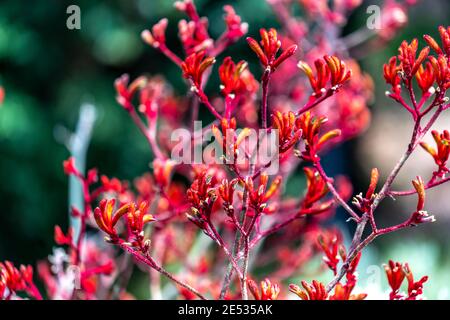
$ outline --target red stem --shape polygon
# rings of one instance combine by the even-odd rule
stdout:
[[[219,121],[220,119],[221,121],[222,117],[216,110],[210,102],[208,98],[202,89],[196,86],[194,87],[195,93],[196,93],[200,100],[210,111]]]
[[[156,263],[151,257],[147,255],[143,255],[142,252],[137,251],[128,245],[121,239],[117,244],[124,250],[131,254],[139,261],[143,263],[157,271],[176,283],[194,294],[203,300],[208,300],[204,296],[195,289],[189,285],[179,280],[161,266]]]
[[[339,194],[339,193],[335,188],[332,179],[328,177],[321,164],[320,160],[315,160],[314,165],[318,171],[319,174],[326,183],[330,191],[333,195],[336,200],[352,217],[357,223],[361,219],[358,215],[342,198]]]
[[[267,122],[268,102],[268,96],[269,86],[271,71],[270,67],[267,67],[263,74],[262,79],[262,99],[261,116],[262,126],[265,130],[267,127]]]

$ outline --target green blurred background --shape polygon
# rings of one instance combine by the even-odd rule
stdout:
[[[122,109],[115,103],[114,79],[124,73],[129,73],[132,78],[144,73],[165,75],[181,96],[186,90],[179,69],[158,53],[141,42],[139,34],[142,30],[150,27],[162,17],[169,17],[168,44],[178,52],[180,48],[176,35],[176,22],[183,16],[174,9],[172,0],[63,1],[59,0],[1,0],[0,5],[0,83],[6,89],[6,100],[0,112],[0,261],[7,259],[23,263],[32,263],[49,255],[53,246],[53,228],[55,224],[67,226],[68,181],[62,170],[62,161],[70,155],[67,149],[55,136],[55,129],[62,126],[72,130],[76,123],[80,105],[86,101],[96,105],[99,114],[87,158],[88,167],[96,166],[103,174],[130,180],[146,171],[151,155],[145,141]],[[363,190],[367,183],[367,173],[370,167],[364,149],[380,147],[372,132],[382,129],[385,120],[403,121],[401,115],[393,119],[386,111],[395,112],[399,111],[384,96],[385,87],[382,77],[382,65],[393,55],[402,39],[411,39],[426,33],[436,36],[437,25],[448,24],[449,1],[427,0],[412,9],[408,26],[399,33],[388,48],[367,55],[361,59],[363,67],[376,81],[376,100],[372,108],[374,115],[373,127],[361,138],[348,143],[341,148],[342,167],[335,170],[349,174],[356,183],[355,190]],[[447,249],[449,224],[448,207],[442,206],[435,214],[442,223],[390,236],[376,242],[364,261],[365,265],[382,263],[393,257],[409,261],[413,269],[420,275],[427,273],[433,276],[428,297],[448,298],[445,284],[450,284],[449,268],[450,256]],[[223,31],[222,7],[229,2],[249,25],[249,34],[256,34],[260,27],[278,26],[268,5],[259,0],[219,1],[196,0],[200,13],[209,17],[211,36],[216,37]],[[66,7],[76,3],[81,9],[81,30],[67,30],[66,25]],[[368,1],[352,15],[344,33],[349,33],[365,23],[367,5],[378,2]],[[256,61],[242,39],[232,49],[233,57],[251,60],[250,69],[257,70]],[[386,205],[380,213],[381,221],[393,222],[390,218],[392,206]],[[217,79],[213,77],[211,88],[217,88]],[[292,190],[299,190],[295,183],[290,183]],[[394,164],[387,162],[387,168]],[[345,215],[338,215],[340,221]]]

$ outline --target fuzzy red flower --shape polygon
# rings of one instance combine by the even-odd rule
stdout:
[[[179,37],[183,46],[184,50],[188,55],[202,50],[209,49],[213,44],[213,40],[209,37],[207,29],[208,25],[208,20],[204,17],[200,17],[198,13],[195,5],[192,0],[176,1],[175,4],[175,8],[185,13],[188,17],[190,21],[182,20],[178,23]]]
[[[224,96],[232,95],[236,96],[238,94],[245,92],[246,84],[241,77],[242,73],[246,70],[248,65],[245,61],[241,60],[239,63],[235,64],[231,57],[226,57],[223,62],[219,69],[219,75],[221,83],[221,91]]]
[[[311,68],[307,63],[303,61],[299,61],[297,65],[301,71],[302,70],[305,73],[309,80],[311,87],[313,90],[313,96],[318,97],[322,96],[326,92],[326,88],[328,81],[330,77],[330,71],[325,61],[321,59],[314,60],[314,64],[316,71],[316,75],[315,77]]]
[[[363,197],[362,193],[359,194],[353,198],[353,204],[362,212],[368,212],[376,197],[376,193],[375,193],[379,178],[379,173],[377,168],[373,168],[371,172],[370,183],[366,193],[364,197]]]
[[[118,209],[126,208],[127,212],[126,211],[126,216],[128,224],[130,230],[139,243],[143,238],[144,226],[148,223],[156,220],[152,215],[148,213],[149,209],[149,205],[147,201],[142,201],[138,206],[134,203],[129,204],[129,206]]]
[[[341,132],[339,129],[330,130],[321,136],[319,136],[319,132],[320,128],[324,123],[328,121],[327,117],[321,116],[317,118],[312,116],[310,112],[306,112],[299,117],[296,121],[296,126],[302,130],[302,137],[305,143],[305,151],[301,153],[302,158],[307,161],[315,161],[319,159],[317,154],[322,148],[325,143],[334,138],[340,136]]]
[[[384,78],[386,82],[387,83],[391,85],[393,93],[399,95],[400,93],[401,86],[400,85],[401,79],[399,74],[400,68],[397,64],[397,57],[393,56],[395,57],[391,57],[388,64],[384,64],[383,68],[383,72]]]
[[[73,157],[71,157],[66,160],[63,161],[63,163],[64,173],[69,176],[72,175],[76,176],[80,176],[81,175],[77,168],[76,167],[75,162],[75,158]]]
[[[112,178],[107,177],[106,175],[102,175],[100,178],[100,182],[102,186],[102,192],[113,192],[118,194],[122,194],[123,193],[127,190],[128,186],[129,185],[125,182],[120,181],[119,179],[114,177]]]
[[[231,214],[234,209],[233,206],[233,199],[235,190],[239,181],[237,178],[230,181],[227,179],[223,179],[220,184],[218,188],[218,192],[223,202],[223,206],[227,214]]]
[[[339,258],[341,253],[343,253],[345,249],[341,243],[342,239],[341,238],[341,234],[336,230],[330,230],[332,231],[325,232],[319,235],[317,241],[319,246],[325,255],[324,254],[323,260],[329,268],[333,271],[335,276],[337,272],[337,267],[339,263],[340,259]]]
[[[367,296],[367,294],[363,293],[355,294],[351,294],[353,288],[346,285],[344,285],[340,283],[337,283],[335,287],[334,293],[329,298],[329,300],[364,300]]]
[[[289,285],[289,290],[295,294],[303,300],[326,300],[328,296],[327,292],[323,283],[320,282],[313,279],[312,284],[308,284],[306,281],[302,281],[301,283],[304,289],[301,289],[298,285],[292,284]]]
[[[117,93],[116,100],[125,110],[130,111],[134,109],[132,102],[134,96],[138,90],[145,86],[147,82],[146,78],[142,76],[137,78],[129,84],[129,77],[127,74],[123,74],[123,75],[115,80],[114,85]]]
[[[0,106],[3,102],[5,97],[5,92],[4,88],[0,86]]]
[[[73,235],[73,228],[69,228],[69,229],[66,235],[59,226],[55,226],[54,231],[54,236],[55,242],[59,245],[66,245],[70,246],[72,245]]]
[[[100,202],[99,207],[95,208],[94,213],[94,217],[99,228],[110,236],[111,240],[113,241],[117,240],[118,236],[115,227],[121,217],[127,213],[131,205],[127,204],[115,211],[115,199],[104,199]]]
[[[418,299],[423,292],[423,284],[428,280],[427,276],[422,277],[419,281],[415,282],[414,277],[407,263],[404,264],[390,260],[387,265],[384,266],[389,285],[391,289],[390,296],[390,300],[414,300]],[[400,288],[405,278],[407,279],[408,283],[408,290],[407,295],[400,292]]]
[[[422,92],[423,93],[428,92],[433,85],[434,81],[435,81],[434,70],[432,65],[428,60],[425,64],[425,67],[421,64],[415,75],[417,83]]]
[[[410,78],[414,76],[418,70],[420,66],[425,60],[429,54],[430,48],[426,47],[421,50],[418,57],[416,58],[418,47],[418,42],[416,38],[409,44],[404,40],[399,48],[399,53],[398,57],[401,64],[400,67],[406,78]]]
[[[247,33],[248,29],[248,24],[243,22],[242,21],[240,16],[236,14],[234,8],[230,5],[226,5],[222,8],[225,12],[224,19],[227,29],[224,37],[230,42],[235,42],[245,34]]]
[[[202,171],[194,181],[191,186],[187,191],[187,199],[191,205],[191,209],[189,214],[187,214],[188,219],[202,229],[206,229],[206,226],[211,214],[213,205],[217,198],[215,184],[216,184],[216,180],[213,176],[209,175],[207,171]]]
[[[425,205],[425,185],[421,177],[417,177],[417,179],[412,181],[412,183],[417,193],[418,197],[417,205],[416,210],[412,215],[409,220],[409,224],[414,225],[429,222],[435,222],[435,216],[429,216],[428,212],[423,210]]]
[[[31,266],[27,265],[21,265],[19,269],[15,267],[13,263],[9,261],[0,262],[0,300],[4,299],[10,299],[12,295],[17,292],[22,291],[26,292],[29,296],[35,299],[41,300],[42,298],[33,281],[33,270]],[[6,292],[8,292],[7,296],[5,297]]]
[[[449,64],[448,59],[447,57],[443,55],[439,55],[437,59],[432,56],[428,57],[430,62],[433,67],[434,72],[434,76],[436,80],[437,85],[443,90],[446,91],[449,87],[450,89],[450,68]]]
[[[283,113],[276,111],[272,114],[272,128],[278,130],[279,144],[279,153],[282,154],[287,151],[296,144],[301,136],[301,130],[295,126],[295,114],[291,111]]]
[[[424,276],[418,281],[414,281],[414,277],[412,272],[411,271],[409,266],[408,263],[405,263],[404,270],[408,284],[408,295],[406,299],[409,300],[415,300],[420,297],[423,293],[423,287],[424,283],[428,280],[428,276]]]
[[[341,60],[335,56],[333,56],[325,55],[324,58],[330,71],[331,79],[331,84],[332,88],[335,87],[342,85],[345,82],[350,79],[352,72],[347,67],[344,61]]]
[[[314,214],[321,213],[327,210],[332,206],[334,201],[332,199],[330,200],[321,202],[322,199],[328,194],[329,190],[326,182],[324,181],[315,168],[306,167],[302,170],[304,170],[306,178],[306,186],[307,190],[305,195],[302,201],[302,206],[300,210],[300,214]]]

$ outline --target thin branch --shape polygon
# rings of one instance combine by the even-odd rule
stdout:
[[[188,290],[203,300],[208,300],[204,296],[191,286],[179,280],[161,266],[156,263],[151,257],[147,255],[143,255],[138,251],[134,249],[122,241],[118,243],[118,244],[122,249],[133,255],[136,259],[150,267],[159,272],[168,278],[182,287]]]

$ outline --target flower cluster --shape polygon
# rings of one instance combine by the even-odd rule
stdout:
[[[5,97],[5,92],[4,88],[0,86],[0,106],[3,102]]]
[[[267,213],[271,212],[271,208],[268,205],[268,200],[276,193],[279,188],[282,178],[279,176],[275,177],[269,187],[268,185],[269,177],[265,174],[261,174],[259,181],[259,185],[256,187],[251,179],[246,181],[246,185],[248,189],[249,199],[250,206],[256,210],[254,211],[260,212]]]

